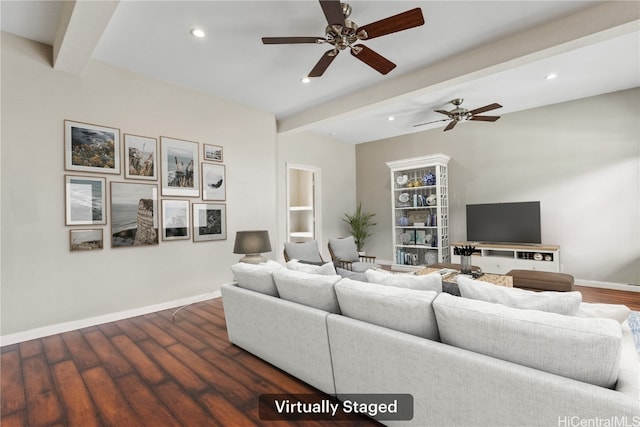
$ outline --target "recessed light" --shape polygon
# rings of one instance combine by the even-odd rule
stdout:
[[[310,82],[310,78],[308,77],[304,77],[299,80],[303,83],[305,83],[305,84]]]
[[[387,120],[390,121],[396,120],[395,119],[395,117],[393,116],[389,116]]]
[[[195,37],[198,38],[202,38],[205,36],[205,32],[201,29],[197,28],[195,28],[191,30],[191,34]]]
[[[553,73],[551,73],[545,76],[546,81],[547,80],[552,80],[556,78],[557,78],[557,74]]]

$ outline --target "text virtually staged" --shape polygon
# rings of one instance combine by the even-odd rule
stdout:
[[[413,396],[409,394],[359,394],[328,396],[324,394],[264,394],[259,396],[259,415],[261,420],[329,420],[338,421],[357,414],[365,415],[378,420],[413,420]]]

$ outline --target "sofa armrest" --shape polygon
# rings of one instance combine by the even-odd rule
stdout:
[[[335,394],[335,389],[326,326],[326,318],[329,312],[238,287],[236,284],[225,284],[221,288],[225,316],[229,341],[320,390],[329,394]]]

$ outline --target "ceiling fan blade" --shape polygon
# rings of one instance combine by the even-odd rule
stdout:
[[[414,125],[413,127],[417,127],[433,123],[444,121],[448,121],[450,119],[440,119],[442,120],[437,120],[423,123]]]
[[[470,114],[473,115],[478,114],[496,109],[500,108],[503,106],[497,103],[492,104],[469,111]]]
[[[443,110],[434,110],[434,112],[436,112],[447,115],[447,116],[451,116],[451,113],[449,111]]]
[[[310,43],[320,43],[325,40],[323,37],[263,37],[262,40],[263,44],[287,44]]]
[[[385,75],[395,68],[397,65],[385,58],[366,46],[359,44],[352,47],[351,54],[379,72]]]
[[[501,116],[473,116],[468,120],[481,121],[494,122],[498,120]]]
[[[343,12],[342,5],[340,0],[319,0],[320,4],[327,21],[330,26],[335,25],[345,26],[345,18]]]
[[[446,131],[450,130],[454,128],[458,122],[459,121],[453,120],[450,124],[445,127],[444,131]]]
[[[420,8],[416,8],[360,27],[359,28],[359,32],[363,30],[367,33],[367,37],[363,39],[371,39],[396,32],[402,31],[408,29],[423,25],[425,21]]]
[[[339,51],[333,49],[327,50],[324,55],[323,55],[313,68],[308,75],[308,77],[319,77],[323,75],[323,74],[335,58],[339,52]]]

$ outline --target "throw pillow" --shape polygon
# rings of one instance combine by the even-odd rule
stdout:
[[[334,288],[334,284],[342,278],[338,275],[332,276],[308,273],[283,268],[274,272],[273,275],[276,287],[281,298],[287,300],[333,313],[340,313],[338,302]]]
[[[617,379],[622,348],[622,326],[612,319],[587,319],[533,310],[523,310],[483,301],[456,297],[442,292],[434,301],[433,305],[442,342],[450,345],[554,374],[603,387],[614,388]]]
[[[278,296],[278,292],[273,279],[272,273],[277,270],[282,269],[282,265],[269,259],[267,262],[258,264],[238,263],[230,266],[239,287],[273,296]]]
[[[366,274],[368,282],[410,289],[434,291],[438,293],[442,292],[442,277],[438,272],[425,275],[401,274],[394,274],[387,271],[371,269],[366,271]]]
[[[582,298],[581,293],[576,291],[570,292],[558,292],[550,291],[538,292],[515,288],[510,288],[502,286],[498,286],[478,280],[474,280],[463,276],[457,276],[457,283],[462,297],[467,298],[502,304],[510,307],[524,309],[537,310],[567,315],[573,315],[578,311]]]
[[[318,245],[316,241],[310,241],[301,243],[285,242],[284,245],[285,251],[289,259],[295,259],[308,261],[315,262],[322,262],[322,260],[318,249]]]
[[[316,274],[327,275],[331,275],[335,276],[337,274],[335,267],[332,263],[327,263],[320,265],[316,265],[304,263],[295,259],[290,261],[286,264],[288,268],[292,270],[299,271]]]
[[[343,315],[352,318],[424,338],[439,341],[438,329],[432,305],[437,293],[432,291],[421,291],[390,286],[361,282],[349,279],[342,279],[335,286],[340,308]]]
[[[334,257],[340,260],[345,261],[356,262],[360,260],[356,244],[353,236],[349,236],[344,238],[329,238],[329,245],[333,253]]]

